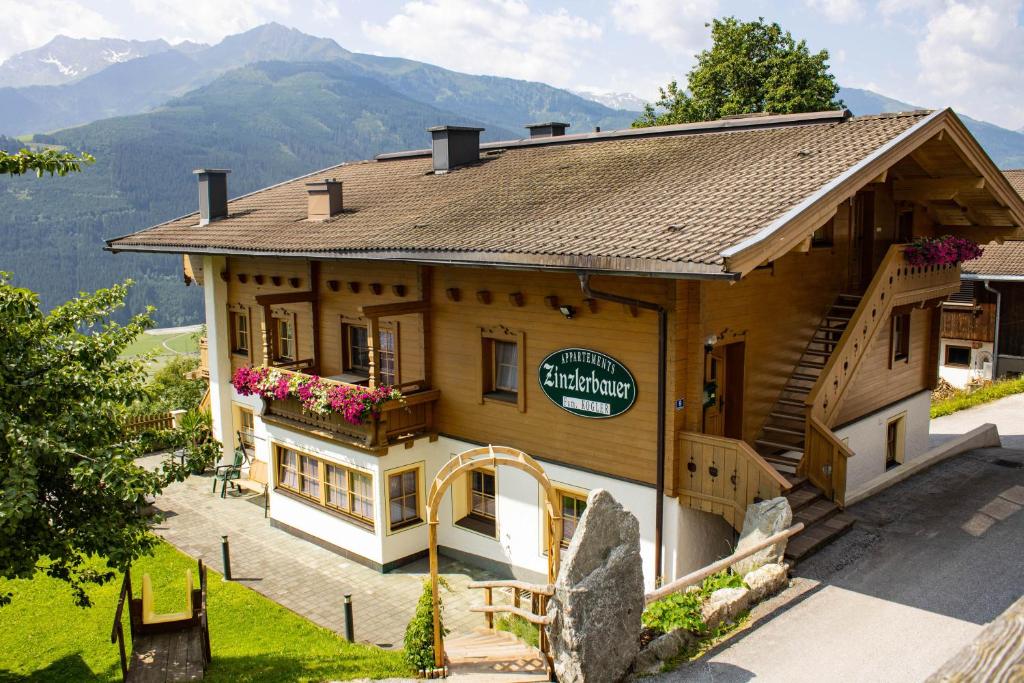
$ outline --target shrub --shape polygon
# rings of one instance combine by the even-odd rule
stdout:
[[[417,604],[415,613],[406,630],[404,638],[404,650],[406,662],[416,671],[433,669],[435,664],[432,591],[430,578],[423,581],[423,591]],[[439,578],[439,584],[441,588],[449,589],[449,585],[443,578]],[[448,630],[444,628],[442,611],[441,629],[442,635],[448,635]],[[441,602],[439,597],[439,607]]]
[[[181,355],[173,358],[156,372],[144,387],[145,398],[129,406],[129,412],[136,415],[160,413],[178,409],[187,410],[198,407],[206,390],[206,382],[202,379],[188,379],[186,375],[198,367],[199,359],[194,356]]]
[[[681,628],[697,633],[705,631],[706,627],[700,608],[710,595],[721,588],[739,588],[745,586],[740,576],[724,571],[706,578],[698,588],[671,594],[648,605],[642,616],[643,625],[666,633]]]
[[[524,642],[534,647],[539,647],[540,634],[538,626],[515,614],[507,614],[499,617],[495,622],[495,626],[496,630],[505,631],[511,633]]]

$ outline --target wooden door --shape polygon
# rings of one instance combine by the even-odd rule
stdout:
[[[745,353],[745,342],[729,343],[725,348],[725,376],[723,401],[724,409],[724,422],[723,435],[729,438],[743,440],[744,361]]]
[[[706,356],[705,367],[705,379],[703,401],[703,411],[704,433],[717,436],[725,436],[725,419],[726,407],[724,396],[726,389],[726,367],[727,359],[725,347],[714,347]]]
[[[875,220],[874,215],[875,193],[870,191],[864,191],[855,195],[850,236],[849,291],[857,293],[863,292],[870,282],[874,271],[875,245]]]

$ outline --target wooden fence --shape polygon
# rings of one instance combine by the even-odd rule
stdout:
[[[140,434],[147,431],[170,429],[174,427],[173,415],[169,412],[156,414],[132,416],[127,419],[126,426],[126,432],[133,435]]]

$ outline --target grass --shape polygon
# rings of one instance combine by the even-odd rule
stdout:
[[[219,574],[209,571],[209,622],[213,658],[206,675],[206,681],[266,681],[297,682],[368,677],[409,676],[400,651],[385,651],[372,646],[349,644],[336,634],[318,626],[242,585],[222,581]],[[121,680],[117,647],[109,641],[120,580],[91,590],[92,608],[76,608],[65,584],[40,574],[30,580],[0,580],[0,592],[14,592],[13,602],[0,610],[0,682],[16,681],[65,682]],[[195,567],[195,560],[162,543],[153,557],[141,559],[132,570],[133,587],[138,597],[143,572],[151,574],[158,612],[183,610],[184,570]],[[127,614],[123,623],[127,635]]]
[[[931,418],[943,416],[968,408],[997,400],[1013,394],[1024,393],[1024,376],[1020,378],[1001,380],[971,392],[960,390],[950,397],[932,402],[930,410]]]
[[[131,357],[144,355],[156,351],[158,356],[167,356],[184,353],[198,353],[198,342],[193,332],[160,334],[142,334],[130,345],[125,349],[124,356]],[[163,346],[166,341],[167,347]]]
[[[527,621],[518,615],[510,614],[506,614],[495,620],[495,629],[508,632],[514,635],[521,640],[534,647],[539,647],[539,631],[538,626]]]

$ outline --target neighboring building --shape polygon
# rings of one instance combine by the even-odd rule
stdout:
[[[1024,241],[1012,241],[987,245],[981,258],[963,265],[960,291],[943,304],[941,329],[940,376],[954,386],[962,388],[976,382],[1024,374]],[[1006,175],[1020,192],[1024,192],[1024,171],[1007,171]]]
[[[479,444],[511,445],[536,457],[560,491],[567,539],[591,489],[605,487],[639,518],[647,583],[674,578],[728,552],[749,502],[785,492],[796,469],[839,506],[849,491],[927,449],[929,396],[939,364],[938,303],[960,286],[958,267],[910,267],[899,246],[915,236],[959,233],[981,242],[1022,233],[1024,204],[951,110],[852,117],[846,112],[744,117],[712,122],[567,136],[559,123],[536,127],[532,139],[480,144],[477,128],[432,128],[432,148],[340,165],[227,202],[225,171],[200,171],[200,212],[109,242],[110,250],[185,254],[186,275],[205,286],[211,401],[215,432],[229,450],[238,432],[269,467],[272,524],[384,571],[425,553],[424,497],[436,473],[452,456]],[[517,470],[483,468],[457,482],[441,508],[440,544],[453,555],[529,578],[545,573],[541,499],[538,484]],[[293,398],[265,401],[236,393],[229,380],[237,368],[264,363],[345,383],[399,386],[407,398],[364,426],[308,412]],[[800,512],[811,525],[836,509],[830,503]]]

